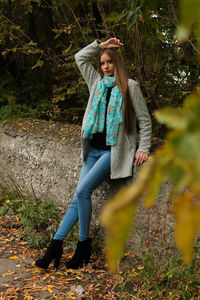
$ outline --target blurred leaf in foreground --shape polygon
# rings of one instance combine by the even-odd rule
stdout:
[[[176,238],[176,244],[178,249],[182,251],[184,255],[184,259],[186,263],[190,263],[192,259],[192,249],[196,235],[200,229],[200,202],[196,201],[191,193],[187,193],[177,197],[174,203],[173,207],[176,220],[175,230]]]
[[[106,249],[108,262],[111,269],[113,271],[117,268],[129,233],[132,226],[137,207],[138,201],[144,190],[143,187],[146,184],[154,165],[153,159],[149,159],[147,167],[140,172],[140,180],[136,183],[122,189],[106,206],[100,218],[102,223],[106,229],[107,233],[107,245]]]
[[[200,227],[198,220],[200,220],[200,144],[200,90],[197,88],[193,94],[186,98],[185,102],[182,108],[174,109],[173,112],[169,109],[160,110],[155,113],[155,117],[172,129],[169,133],[166,141],[162,148],[157,150],[153,156],[148,161],[140,170],[137,181],[128,187],[120,191],[106,206],[101,217],[102,223],[106,229],[107,233],[107,248],[108,262],[112,271],[118,263],[131,227],[139,200],[143,197],[145,207],[151,206],[154,202],[158,193],[161,184],[167,181],[172,183],[171,193],[169,195],[171,202],[176,198],[174,209],[176,220],[176,243],[178,248],[182,250],[185,263],[190,262],[192,255],[192,246],[195,234],[197,234]],[[192,194],[177,198],[179,194],[186,187]],[[197,203],[193,210],[192,198],[195,198]],[[181,243],[181,235],[185,235],[185,239]]]

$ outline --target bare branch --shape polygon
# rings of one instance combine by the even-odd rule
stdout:
[[[116,36],[114,32],[112,31],[114,30],[110,30],[110,29],[105,21],[107,17],[106,16],[103,6],[101,2],[101,0],[98,0],[97,2],[97,6],[99,11],[104,25],[106,30],[106,34],[107,38],[109,38],[112,32],[113,37],[114,36]]]

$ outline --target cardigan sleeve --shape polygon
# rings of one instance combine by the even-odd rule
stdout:
[[[78,67],[82,75],[88,86],[90,92],[92,86],[97,79],[100,78],[100,74],[96,71],[91,62],[91,59],[99,54],[101,47],[99,46],[99,42],[100,41],[96,40],[94,42],[85,47],[77,53],[75,55],[75,59]]]
[[[131,84],[129,86],[130,95],[132,102],[135,114],[136,114],[136,119],[138,120],[140,132],[140,137],[139,146],[136,152],[140,151],[148,153],[150,152],[151,142],[152,124],[150,116],[144,99],[140,88],[137,82],[131,80]]]

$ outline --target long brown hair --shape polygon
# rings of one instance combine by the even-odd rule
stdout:
[[[120,55],[116,50],[117,49],[109,48],[104,48],[106,49],[102,49],[99,55],[99,63],[100,73],[103,77],[103,71],[102,73],[100,61],[102,55],[105,53],[110,56],[111,59],[114,65],[114,75],[116,82],[116,84],[121,92],[124,104],[124,113],[125,125],[125,129],[128,134],[132,133],[133,128],[132,124],[133,122],[132,118],[133,108],[130,96],[128,85],[128,74],[122,63],[122,61]]]

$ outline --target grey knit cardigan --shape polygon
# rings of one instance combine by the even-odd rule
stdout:
[[[124,123],[121,123],[119,127],[117,144],[111,147],[111,172],[110,179],[117,179],[132,176],[133,168],[133,164],[136,148],[136,119],[138,120],[140,137],[139,146],[137,150],[149,153],[151,142],[151,119],[146,104],[144,100],[139,86],[136,81],[129,79],[128,83],[130,95],[134,110],[133,113],[133,133],[129,134],[126,133]],[[101,79],[100,74],[96,71],[91,63],[91,59],[99,54],[101,48],[99,45],[97,39],[94,42],[85,47],[77,53],[75,55],[75,59],[79,69],[83,76],[88,86],[90,95],[82,123],[82,132],[85,127],[88,117],[89,112],[96,88]],[[82,139],[82,155],[83,162],[86,158],[90,147],[90,139]]]

